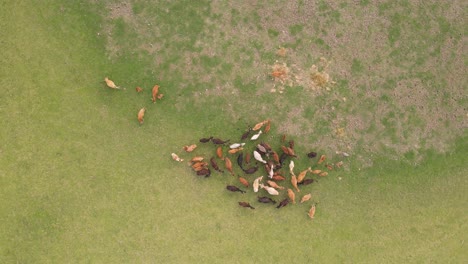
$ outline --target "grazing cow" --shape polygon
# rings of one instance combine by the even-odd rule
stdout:
[[[328,162],[325,166],[329,169],[327,170],[333,170],[333,164],[328,164]]]
[[[109,77],[105,77],[104,82],[105,80],[106,84],[109,88],[116,89],[120,89],[120,87],[115,85],[115,83],[111,80],[107,78]]]
[[[200,162],[204,160],[204,157],[198,156],[193,157],[190,161],[193,162]]]
[[[259,186],[264,189],[271,195],[279,195],[279,193],[275,188],[263,185],[264,184],[260,184]]]
[[[286,199],[282,200],[276,208],[278,209],[282,207],[286,206],[290,203],[289,202],[288,198],[284,198]]]
[[[281,142],[285,142],[286,138],[286,136],[284,133],[281,137]]]
[[[210,139],[214,138],[212,136],[208,138],[202,138],[198,141],[202,143],[207,143],[208,142],[212,140]]]
[[[294,168],[295,165],[293,160],[291,160],[289,166],[290,173],[291,175],[295,175],[294,170],[293,172]]]
[[[328,172],[322,172],[318,175],[322,177],[329,175],[328,174]]]
[[[219,145],[224,144],[230,141],[231,140],[222,140],[218,138],[212,138],[211,140],[214,144],[218,144]]]
[[[208,165],[208,163],[200,161],[201,162],[195,162],[192,166],[192,168],[196,171],[198,171],[204,168]]]
[[[243,150],[243,149],[241,146],[240,148],[232,149],[228,150],[228,153],[233,154],[234,154],[238,152]]]
[[[299,176],[298,174],[297,179],[298,183],[301,183],[304,179],[307,173],[308,172],[312,169],[311,168],[310,166],[309,168],[299,173]]]
[[[143,108],[139,110],[137,117],[140,124],[140,125],[143,124],[144,120],[144,117],[146,109],[144,108]]]
[[[220,169],[217,163],[216,162],[214,157],[211,157],[210,161],[211,165],[215,170],[219,172],[224,173],[224,171]]]
[[[316,180],[312,179],[304,179],[301,183],[297,183],[303,185],[308,185],[314,182]]]
[[[285,189],[283,186],[279,186],[276,182],[269,180],[268,179],[267,183],[270,187],[274,187],[273,188],[282,190]]]
[[[244,140],[248,138],[252,130],[250,127],[243,135],[242,133],[241,140]]]
[[[282,176],[278,174],[274,175],[273,175],[272,179],[276,181],[281,181],[285,180],[285,177]]]
[[[245,161],[248,165],[250,162],[251,157],[250,153],[246,153]]]
[[[297,203],[295,201],[295,194],[293,190],[289,188],[288,187],[287,193],[288,191],[288,196],[289,198],[292,202],[293,204]]]
[[[266,151],[266,153],[268,153],[272,152],[272,148],[269,144],[265,142],[261,142],[260,145],[264,147]]]
[[[248,202],[238,202],[239,205],[246,208],[255,209],[255,208],[251,206]]]
[[[271,128],[271,123],[269,119],[268,122],[267,121],[264,131],[265,129],[265,133],[268,133],[269,132]]]
[[[274,151],[270,152],[272,153],[273,160],[278,164],[280,164],[280,160],[278,154]]]
[[[335,165],[337,168],[341,168],[343,165],[343,161],[338,161],[340,162],[335,163]]]
[[[318,170],[311,170],[312,175],[313,174],[316,174],[317,175],[321,173],[323,171],[316,169]]]
[[[293,157],[297,157],[297,155],[296,155],[294,150],[293,149],[289,147],[281,146],[282,151],[289,156]]]
[[[243,177],[239,177],[239,182],[244,185],[244,186],[248,188],[249,186],[249,182],[244,178]]]
[[[313,219],[316,211],[316,206],[317,205],[313,204],[308,212],[308,216],[312,219]]]
[[[143,91],[144,90],[140,87],[136,87],[135,89],[137,93],[138,92],[139,93]]]
[[[155,102],[158,97],[159,87],[160,89],[159,85],[155,85],[152,90],[152,102],[155,103]]]
[[[310,193],[305,195],[301,198],[301,199],[300,203],[303,203],[311,199],[311,197],[312,197]]]
[[[183,147],[183,149],[187,152],[192,152],[196,147],[197,149],[197,145],[195,144],[191,144],[193,145],[188,145]]]
[[[258,161],[263,163],[265,164],[268,163],[264,160],[263,159],[260,153],[256,151],[253,151],[254,158]]]
[[[173,160],[180,162],[184,161],[182,160],[184,159],[179,158],[179,156],[177,154],[173,153],[171,153],[171,158],[172,156]]]
[[[289,148],[294,149],[295,144],[294,140],[290,140],[289,143]]]
[[[260,182],[263,178],[263,176],[256,178],[253,183],[253,188],[254,192],[258,192],[260,186]]]
[[[219,159],[220,158],[222,160],[224,160],[223,155],[222,148],[223,147],[219,146],[216,151],[216,153]]]
[[[246,174],[252,174],[254,173],[258,170],[258,166],[254,166],[256,167],[253,167],[243,170]]]
[[[241,147],[245,145],[245,143],[236,143],[232,144],[228,147],[231,149],[236,149]]]
[[[226,189],[232,192],[237,192],[246,193],[246,191],[244,191],[235,186],[229,185],[228,186],[227,184]]]
[[[288,155],[284,153],[282,153],[279,159],[280,166],[281,164],[282,166],[284,162],[288,157]]]
[[[310,152],[306,155],[310,158],[315,158],[317,155],[317,153],[315,152]]]
[[[243,167],[243,153],[240,153],[237,158],[237,163],[239,167],[243,170],[244,170]]]
[[[258,201],[262,203],[270,203],[275,204],[276,202],[276,201],[268,197],[259,197],[258,195]]]
[[[259,133],[253,135],[251,138],[252,141],[257,140],[262,133],[261,129],[259,132]]]
[[[197,174],[198,176],[202,176],[209,177],[211,174],[211,172],[209,168],[203,168],[202,170],[198,171],[197,170]]]
[[[262,145],[260,144],[258,144],[257,147],[257,151],[261,153],[266,154],[267,152],[266,148]]]
[[[298,189],[297,179],[295,175],[294,174],[291,178],[291,183],[298,193],[299,191],[300,193],[299,187]]]
[[[265,120],[261,122],[256,124],[252,129],[254,131],[256,131],[262,128],[262,126],[268,122],[269,121]]]
[[[266,166],[268,170],[269,178],[272,178],[274,175],[274,170],[275,166],[272,161],[268,161],[268,164],[264,166]]]
[[[228,157],[226,157],[224,158],[225,162],[225,165],[226,169],[230,172],[233,177],[234,175],[232,165],[232,163]]]
[[[318,162],[316,163],[320,164],[324,161],[326,160],[326,156],[325,155],[321,155],[321,156]]]

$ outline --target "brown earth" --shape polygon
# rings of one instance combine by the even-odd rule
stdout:
[[[152,67],[158,67],[176,53],[180,60],[171,65],[171,70],[180,72],[185,83],[202,86],[199,92],[193,92],[193,102],[202,104],[217,97],[232,102],[223,110],[235,119],[241,116],[235,110],[242,100],[240,87],[234,83],[239,76],[243,84],[253,84],[257,89],[250,93],[261,99],[273,93],[278,97],[269,102],[277,109],[288,109],[287,113],[275,119],[277,132],[298,136],[314,135],[304,143],[311,147],[348,152],[372,165],[368,158],[369,154],[386,153],[390,158],[401,159],[403,154],[414,151],[417,163],[420,157],[418,153],[430,148],[443,152],[449,150],[454,139],[467,128],[466,50],[467,38],[456,34],[464,31],[463,7],[468,7],[465,1],[451,1],[447,3],[410,1],[407,7],[389,1],[371,1],[366,5],[356,0],[348,4],[340,1],[288,1],[275,5],[262,1],[212,1],[210,6],[200,8],[201,12],[208,9],[208,15],[203,15],[203,28],[193,43],[193,50],[171,50],[171,44],[187,42],[189,37],[176,34],[162,38],[159,27],[168,26],[147,11],[143,1],[125,1],[107,5],[105,24],[101,27],[107,39],[107,49],[110,57],[116,57],[123,50],[133,50],[154,58]],[[129,30],[138,36],[129,46],[116,41],[113,37],[115,19],[123,19]],[[269,107],[257,105],[247,99],[246,104],[259,115],[268,115]],[[299,91],[298,102],[288,101],[288,94]],[[144,10],[135,15],[132,4],[142,5]],[[285,68],[285,75],[274,77],[271,73]],[[203,61],[212,62],[211,66],[204,65]]]

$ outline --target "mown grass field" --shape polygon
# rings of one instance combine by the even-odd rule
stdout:
[[[467,235],[467,117],[465,2],[461,1],[440,2],[392,1],[381,2],[361,1],[351,4],[344,1],[219,2],[199,1],[67,1],[49,0],[40,2],[5,0],[0,11],[0,185],[0,263],[431,263],[464,263],[468,257],[465,242]],[[237,140],[247,127],[267,118],[272,119],[272,131],[263,138],[278,147],[281,133],[295,140],[298,154],[313,150],[326,154],[332,162],[344,160],[344,168],[332,172],[308,188],[318,205],[315,220],[308,219],[306,205],[291,205],[279,210],[256,203],[252,192],[242,195],[226,192],[226,184],[237,184],[235,177],[215,173],[208,179],[197,178],[190,168],[171,159],[169,154],[174,151],[187,159],[191,156],[183,153],[182,146],[194,143],[201,145],[194,153],[214,155],[212,146],[199,144],[197,139],[211,135]],[[313,89],[308,81],[310,67],[320,61],[321,56],[331,62],[327,71],[336,83],[327,89]],[[290,67],[290,77],[283,83],[272,80],[269,74],[276,61]],[[119,92],[105,88],[103,79],[106,75],[127,89]],[[160,83],[163,99],[152,105],[150,87]],[[258,209],[249,211],[236,205],[240,199],[248,200]],[[143,126],[138,124],[136,115],[142,106],[148,109]],[[301,154],[296,163],[299,170],[310,166],[309,160]],[[349,151],[350,158],[339,157],[335,151]],[[286,57],[276,54],[281,46],[287,50]],[[139,85],[146,90],[139,95],[133,90]]]

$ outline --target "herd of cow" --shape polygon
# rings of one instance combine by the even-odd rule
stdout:
[[[234,143],[229,140],[223,140],[219,138],[211,137],[198,139],[201,144],[213,144],[215,148],[213,156],[207,159],[203,156],[193,156],[188,163],[198,176],[210,177],[212,170],[222,174],[226,170],[246,188],[252,188],[253,192],[258,193],[257,202],[276,205],[276,208],[281,208],[291,204],[296,204],[296,197],[305,186],[315,182],[317,178],[327,176],[328,172],[343,165],[342,161],[335,163],[324,163],[326,159],[325,155],[318,156],[317,161],[312,161],[313,165],[296,174],[294,169],[296,156],[293,139],[286,142],[286,135],[281,136],[281,151],[277,152],[267,143],[259,139],[270,131],[271,121],[267,119],[248,129],[240,138],[239,143]],[[227,185],[226,190],[232,192],[246,193],[246,191],[235,185]],[[317,203],[311,202],[311,206],[307,213],[310,218],[314,218]],[[196,143],[182,147],[185,152],[192,153],[197,147]],[[311,192],[301,196],[300,203],[304,203],[312,199]],[[252,209],[256,209],[249,202],[239,201],[239,206]],[[172,152],[171,157],[176,161],[182,162],[185,160]],[[313,159],[317,157],[317,152],[309,152],[306,157]],[[278,202],[272,198],[284,194],[284,198]],[[238,169],[234,169],[232,160],[236,159]],[[259,177],[252,175],[256,173],[265,175]],[[235,174],[240,169],[243,175]],[[248,147],[253,142],[253,146]]]
[[[233,177],[237,177],[240,184],[247,188],[251,186],[254,193],[266,192],[263,196],[257,195],[257,202],[276,205],[277,201],[272,198],[285,192],[285,198],[280,201],[275,208],[281,208],[291,204],[296,204],[296,195],[301,192],[299,185],[306,186],[316,181],[313,177],[307,177],[308,174],[320,177],[328,176],[328,172],[343,165],[342,161],[335,163],[324,163],[326,156],[322,154],[314,164],[314,170],[311,166],[296,175],[294,161],[297,157],[294,146],[294,140],[289,140],[286,144],[286,135],[281,136],[281,152],[276,152],[266,141],[261,141],[248,151],[248,145],[244,142],[257,142],[262,135],[270,133],[271,121],[267,119],[246,130],[240,138],[240,143],[233,143],[228,140],[212,137],[198,139],[200,143],[207,144],[212,143],[216,148],[215,154],[208,160],[201,156],[195,156],[190,159],[189,164],[198,176],[209,177],[212,173],[211,168],[219,173],[225,173],[218,163],[222,162],[225,168]],[[159,94],[159,86],[155,85],[152,90],[152,102],[162,98],[163,94]],[[245,193],[247,192],[234,185],[226,185],[226,191]],[[103,80],[110,89],[122,89],[107,77]],[[235,156],[239,169],[243,172],[243,176],[235,175],[232,160]],[[146,109],[141,107],[137,116],[138,122],[142,125]],[[193,144],[182,147],[184,151],[188,153],[194,152],[198,145]],[[308,213],[309,218],[314,218],[317,203],[312,203]],[[304,203],[312,199],[312,195],[309,193],[301,196],[300,203]],[[252,209],[256,209],[249,202],[239,201],[239,206]],[[171,155],[174,160],[180,162],[185,161],[173,152]],[[317,152],[309,152],[306,157],[313,159],[317,157]],[[142,88],[136,86],[136,92],[143,92]],[[263,176],[255,177],[255,173],[264,174],[268,179]],[[285,176],[284,167],[290,175]],[[287,177],[291,186],[283,186],[288,184]],[[264,170],[263,173],[258,172]]]

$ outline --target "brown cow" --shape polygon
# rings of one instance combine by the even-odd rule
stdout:
[[[273,175],[272,179],[276,181],[281,181],[285,180],[285,177],[282,176],[278,174],[274,174],[276,175]]]
[[[258,196],[258,201],[262,203],[270,203],[275,204],[276,202],[276,201],[268,197],[262,197]]]
[[[207,138],[202,138],[198,141],[202,143],[206,143],[210,141],[212,141],[210,140],[214,137],[211,137]]]
[[[325,162],[326,156],[325,155],[321,155],[321,156],[318,162],[316,163],[321,164],[324,160]]]
[[[155,85],[152,90],[152,102],[155,103],[155,102],[158,97],[159,87],[160,89],[159,85]]]
[[[284,198],[286,199],[282,200],[276,208],[278,209],[285,206],[289,204],[289,202],[288,198]]]
[[[266,125],[264,130],[266,134],[267,133],[269,132],[271,128],[271,123],[269,119]]]
[[[211,165],[215,170],[219,172],[224,173],[224,171],[220,169],[217,163],[216,162],[214,157],[213,156],[210,160]]]
[[[246,191],[244,191],[235,186],[229,185],[228,186],[227,184],[226,189],[232,192],[237,192],[246,193]]]
[[[209,177],[211,174],[211,172],[209,168],[203,168],[202,170],[198,171],[197,170],[197,174],[198,176],[202,176]]]
[[[140,124],[140,125],[143,124],[144,120],[144,117],[146,109],[144,108],[143,108],[139,110],[137,117]]]
[[[136,87],[135,89],[137,93],[138,92],[139,93],[143,91],[144,90],[140,87]]]
[[[299,173],[299,176],[298,174],[297,179],[298,183],[301,183],[304,179],[307,173],[308,172],[312,169],[311,168],[310,166],[309,168]]]
[[[243,177],[239,177],[239,182],[244,185],[244,186],[248,188],[249,186],[249,182],[244,178]]]
[[[226,169],[230,172],[233,177],[234,175],[232,165],[232,163],[228,157],[226,157],[224,158],[225,162],[225,165]]]
[[[289,198],[292,202],[293,204],[297,203],[295,201],[295,194],[293,190],[288,188],[287,193],[288,191],[288,196]]]
[[[239,205],[246,208],[255,209],[255,208],[251,206],[248,202],[238,202]]]
[[[216,151],[216,153],[219,159],[220,158],[222,160],[224,160],[223,155],[222,148],[223,147],[219,146]]]
[[[230,141],[231,140],[224,140],[217,138],[212,138],[211,141],[215,144],[224,144]]]
[[[294,175],[292,175],[291,180],[291,182],[293,186],[296,190],[297,192],[301,192],[300,191],[298,187],[297,181],[297,177]]]
[[[314,182],[316,180],[312,179],[304,179],[301,183],[297,183],[303,185],[308,185]]]

